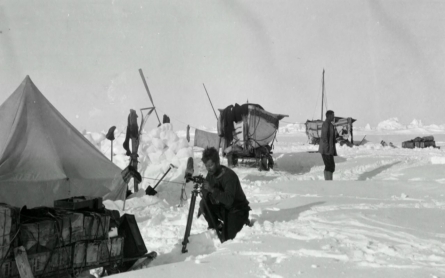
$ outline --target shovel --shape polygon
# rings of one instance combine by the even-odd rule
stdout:
[[[171,164],[168,170],[166,172],[160,179],[154,187],[153,189],[151,186],[148,186],[145,191],[147,196],[148,195],[153,196],[157,194],[157,191],[155,189],[160,183],[163,179],[169,172],[172,168],[178,168]]]

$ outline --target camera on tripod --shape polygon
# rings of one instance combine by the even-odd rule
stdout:
[[[205,180],[203,175],[193,176],[194,169],[193,164],[193,158],[189,157],[187,162],[187,166],[184,177],[187,182],[191,181],[194,182],[194,187],[191,193],[191,197],[189,210],[187,220],[186,228],[182,245],[182,253],[187,253],[187,245],[189,242],[188,237],[189,239],[192,224],[195,205],[197,196],[201,194],[201,187]],[[212,222],[214,227],[216,227],[215,221],[211,215],[207,206],[204,201],[204,210],[210,218]],[[216,231],[219,238],[223,243],[223,236],[221,232]]]
[[[205,179],[204,178],[202,175],[194,176],[191,175],[187,176],[186,174],[185,178],[186,182],[190,182],[191,181],[195,183],[196,184],[201,185],[203,184]]]

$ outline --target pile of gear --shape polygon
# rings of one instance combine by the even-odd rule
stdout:
[[[102,198],[82,197],[59,200],[54,201],[55,207],[38,207],[29,209],[25,206],[21,208],[14,207],[6,204],[0,204],[0,277],[11,278],[24,277],[22,271],[26,269],[33,274],[33,277],[75,277],[82,272],[91,269],[102,267],[108,274],[126,271],[137,259],[127,260],[128,257],[134,257],[134,249],[129,241],[133,239],[127,235],[128,231],[126,227],[128,215],[120,216],[118,211],[107,210],[102,203]]]
[[[411,148],[409,149],[418,148],[429,148],[427,147],[440,148],[436,146],[433,136],[427,136],[425,137],[417,137],[414,139],[408,141],[402,142],[402,148]]]

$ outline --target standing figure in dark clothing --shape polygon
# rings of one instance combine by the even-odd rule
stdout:
[[[319,146],[319,151],[321,154],[325,165],[324,176],[325,180],[333,180],[333,173],[335,170],[335,165],[334,156],[337,156],[336,145],[336,129],[333,124],[335,120],[335,116],[333,110],[328,110],[326,113],[326,118],[322,125],[321,136]]]
[[[208,172],[201,190],[202,194],[198,216],[203,214],[208,224],[210,229],[218,229],[223,235],[223,241],[235,238],[236,234],[242,229],[245,224],[250,225],[249,216],[250,207],[242,188],[238,177],[234,171],[220,164],[220,159],[218,151],[213,147],[204,149],[202,156],[202,160]]]

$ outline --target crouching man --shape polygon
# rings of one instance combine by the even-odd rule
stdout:
[[[249,216],[250,207],[242,188],[238,177],[234,171],[220,164],[220,159],[218,151],[212,147],[204,150],[202,156],[202,160],[208,172],[202,188],[202,198],[200,203],[198,217],[203,214],[208,224],[210,229],[216,229],[222,242],[230,239],[234,239],[237,233],[242,229],[245,224],[250,225]]]

